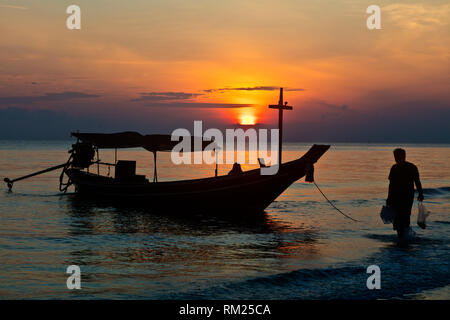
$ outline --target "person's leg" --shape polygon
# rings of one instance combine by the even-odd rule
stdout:
[[[397,234],[399,238],[403,235],[404,231],[404,209],[401,205],[400,203],[396,203],[393,207],[394,211],[395,209],[395,214],[393,222],[393,229],[397,231]]]
[[[414,201],[414,194],[412,194],[405,202],[405,212],[406,216],[405,219],[406,227],[410,228],[410,220],[411,212]]]
[[[396,228],[398,238],[401,239],[404,237],[405,232],[405,228],[401,227],[397,227],[397,230]]]
[[[411,211],[414,199],[414,198],[409,197],[403,200],[405,201],[402,204],[398,209],[399,214],[399,218],[397,222],[397,231],[398,237],[401,242],[407,241],[411,240],[409,239],[410,233],[410,221]]]

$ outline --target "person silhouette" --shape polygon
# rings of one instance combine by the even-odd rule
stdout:
[[[243,172],[240,164],[238,163],[234,163],[232,169],[229,171],[228,175],[238,175],[242,173]]]
[[[406,161],[406,150],[397,147],[393,152],[396,163],[391,168],[389,176],[389,188],[388,197],[386,201],[386,205],[393,208],[395,212],[395,215],[393,223],[393,229],[397,231],[398,238],[402,240],[409,229],[410,225],[410,219],[411,211],[414,200],[414,183],[418,192],[418,200],[423,202],[424,198],[423,191],[417,167],[413,164]]]

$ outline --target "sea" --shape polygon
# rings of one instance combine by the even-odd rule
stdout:
[[[184,212],[165,213],[80,201],[71,187],[66,194],[59,192],[59,170],[16,182],[10,192],[5,184],[0,189],[0,299],[295,299],[450,299],[450,145],[408,144],[331,144],[331,149],[315,164],[315,181],[332,203],[344,213],[357,221],[345,217],[330,205],[313,184],[298,180],[272,203],[260,217],[247,219],[216,215],[213,207],[208,214]],[[398,146],[407,150],[407,160],[418,165],[425,195],[424,205],[430,212],[425,230],[417,226],[417,202],[413,206],[411,224],[416,236],[408,245],[399,245],[391,224],[384,224],[380,217],[380,211],[387,196],[389,171],[394,162],[392,152]],[[72,141],[0,141],[0,177],[14,178],[66,162]],[[169,153],[158,153],[158,181],[214,176],[214,165],[173,165]],[[145,150],[131,149],[118,151],[119,160],[137,160],[137,171],[153,180],[153,155]],[[313,143],[285,143],[282,161],[294,160],[306,152]],[[79,266],[81,275],[80,289],[68,289],[68,266]],[[369,289],[367,283],[372,274],[370,266],[379,267],[379,287]],[[114,150],[100,151],[100,159],[105,162],[114,161]],[[91,171],[113,176],[114,168],[95,168]],[[230,165],[218,165],[219,174],[226,174],[230,169]],[[257,166],[244,164],[243,169],[248,170]]]

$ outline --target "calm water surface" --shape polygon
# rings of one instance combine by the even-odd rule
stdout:
[[[316,166],[316,181],[337,206],[361,222],[352,222],[331,208],[313,186],[301,180],[296,182],[269,207],[261,220],[238,221],[215,217],[213,207],[210,215],[190,215],[179,211],[173,217],[156,213],[92,204],[77,200],[72,194],[61,195],[58,191],[58,171],[16,183],[12,192],[8,192],[6,186],[0,189],[0,299],[38,298],[75,299],[107,298],[122,299],[358,299],[389,298],[418,299],[450,299],[449,251],[450,171],[450,146],[402,145],[407,149],[408,160],[418,165],[425,190],[426,206],[432,211],[426,231],[416,227],[417,207],[413,208],[412,224],[419,237],[405,248],[397,247],[392,225],[383,225],[378,213],[386,198],[388,172],[393,163],[392,150],[399,145],[339,145],[333,145]],[[44,142],[0,141],[0,177],[15,177],[65,162],[70,141]],[[172,166],[169,154],[159,154],[158,169],[160,181],[212,176],[215,169],[211,166]],[[138,172],[152,177],[152,154],[139,149],[119,152],[119,159],[138,159]],[[71,291],[66,288],[66,267],[73,264],[81,266],[82,290]],[[366,268],[373,264],[379,265],[382,273],[382,290],[368,290],[366,286]],[[289,144],[285,146],[284,162],[299,157],[308,149],[309,144]],[[103,161],[113,161],[114,153],[107,151],[100,155]],[[219,173],[224,174],[229,170],[229,166],[220,166]]]

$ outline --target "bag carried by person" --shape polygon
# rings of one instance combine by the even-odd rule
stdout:
[[[426,219],[429,215],[430,213],[431,212],[427,210],[423,204],[423,201],[419,201],[418,204],[418,211],[417,224],[423,229],[427,228],[426,227]]]
[[[393,223],[394,218],[395,216],[395,212],[393,208],[388,206],[383,206],[381,212],[380,211],[380,216],[384,223],[385,224]]]

